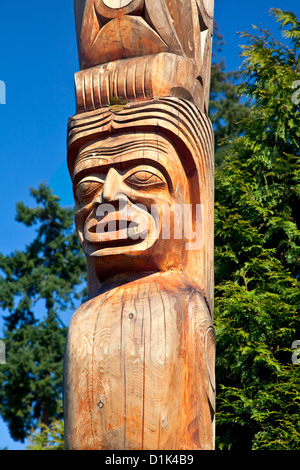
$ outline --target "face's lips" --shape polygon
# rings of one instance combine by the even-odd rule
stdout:
[[[100,205],[97,211],[100,215],[94,215],[89,219],[87,221],[84,228],[84,237],[89,243],[103,244],[107,247],[107,244],[120,245],[136,243],[146,238],[152,227],[153,221],[151,215],[144,210],[131,204],[127,205],[120,210],[113,210],[107,213],[104,209],[102,214]]]
[[[92,233],[96,233],[101,234],[113,232],[121,232],[124,230],[129,230],[127,229],[138,227],[138,225],[136,222],[129,220],[121,220],[117,218],[115,219],[109,220],[111,221],[106,220],[96,223],[89,228],[89,232]]]

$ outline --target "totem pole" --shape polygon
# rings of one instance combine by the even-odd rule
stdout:
[[[66,346],[64,376],[65,449],[77,450],[214,450],[215,381],[214,377],[215,339],[213,324],[213,222],[214,189],[213,132],[208,116],[214,0],[74,0],[80,69],[75,76],[77,114],[68,121],[68,166],[73,184],[76,207],[75,224],[87,261],[89,299],[75,311],[69,325]]]

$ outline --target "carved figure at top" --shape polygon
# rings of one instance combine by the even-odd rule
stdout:
[[[75,0],[75,13],[80,69],[85,70],[100,65],[128,59],[135,59],[132,68],[128,65],[126,74],[131,75],[136,67],[136,58],[146,58],[142,66],[146,71],[141,82],[146,81],[145,89],[152,89],[155,85],[149,83],[149,72],[157,89],[157,96],[171,96],[188,98],[177,93],[172,93],[166,88],[166,84],[178,81],[175,77],[184,74],[184,78],[179,79],[179,86],[188,91],[190,95],[189,99],[197,103],[199,108],[203,108],[203,100],[207,105],[210,73],[211,50],[213,23],[213,0]],[[152,61],[150,67],[147,61],[156,55],[158,65]],[[114,74],[118,75],[122,72],[114,70]]]
[[[82,69],[119,59],[149,55],[163,52],[167,52],[195,59],[199,64],[204,50],[206,36],[212,22],[212,2],[200,0],[112,0],[75,0],[75,6],[80,65]]]

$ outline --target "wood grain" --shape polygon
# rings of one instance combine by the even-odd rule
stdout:
[[[150,275],[120,285],[90,300],[76,312],[70,324],[67,345],[66,380],[65,387],[66,437],[68,449],[143,450],[168,449],[172,450],[199,449],[209,449],[213,448],[214,384],[211,380],[212,371],[207,364],[213,363],[214,345],[211,316],[202,295],[184,276],[167,273]],[[212,335],[209,345],[206,341],[207,335]]]

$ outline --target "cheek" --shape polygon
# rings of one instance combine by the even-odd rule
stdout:
[[[80,210],[90,206],[94,203],[96,199],[100,199],[103,191],[102,185],[95,190],[92,190],[86,191],[80,195],[74,191],[73,192],[74,198],[76,205],[76,209]]]
[[[174,200],[173,196],[170,194],[169,190],[166,185],[166,187],[162,189],[154,189],[150,187],[146,190],[144,189],[140,191],[136,191],[132,192],[128,195],[130,200],[135,204],[139,204],[143,205],[147,207],[149,212],[152,206],[156,206],[171,205]]]
[[[189,197],[189,190],[187,185],[182,182],[177,182],[175,187],[174,196],[174,202],[177,204],[181,205],[188,202],[190,198]]]
[[[94,207],[93,203],[82,205],[76,203],[75,226],[82,240],[83,236],[83,231],[86,220],[90,214],[94,212]]]
[[[185,213],[189,206],[189,200],[187,188],[183,185],[177,184],[175,187],[174,194],[164,198],[159,205],[160,214],[161,228],[163,234],[162,238],[167,239],[175,239],[179,240],[183,239],[183,226],[185,218]]]

